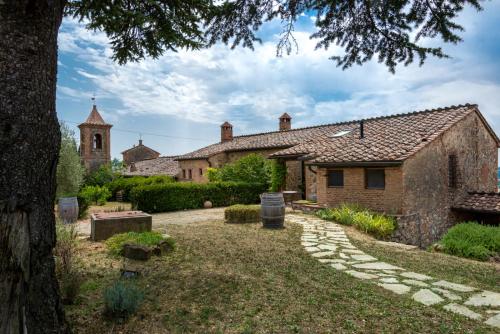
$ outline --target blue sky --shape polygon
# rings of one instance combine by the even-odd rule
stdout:
[[[114,125],[111,132],[112,157],[122,158],[120,152],[138,142],[140,132],[145,144],[165,155],[183,154],[220,140],[219,125],[227,120],[232,123],[235,135],[277,130],[279,116],[285,111],[293,117],[292,128],[467,103],[476,103],[496,132],[500,135],[500,1],[489,1],[484,3],[485,10],[479,13],[469,7],[461,14],[460,21],[465,28],[463,44],[443,46],[452,59],[429,59],[423,67],[416,65],[400,66],[394,75],[375,61],[343,71],[327,58],[343,52],[335,46],[327,50],[314,50],[315,41],[308,38],[314,30],[313,19],[304,15],[297,25],[295,36],[300,44],[297,52],[280,58],[276,58],[276,44],[280,30],[279,21],[266,24],[260,32],[264,42],[253,51],[241,48],[230,50],[227,46],[217,45],[210,49],[193,52],[168,53],[156,60],[149,59],[121,66],[112,62],[108,41],[103,33],[89,31],[76,21],[66,18],[62,25],[59,37],[59,58],[57,100],[57,115],[78,133],[76,124],[84,121],[92,106],[91,97],[95,93],[99,110],[106,121]],[[440,41],[425,41],[431,45]]]

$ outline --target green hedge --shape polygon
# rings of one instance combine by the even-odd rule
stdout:
[[[260,214],[261,210],[260,205],[248,205],[236,204],[238,205],[233,205],[225,209],[224,214],[226,223],[251,223],[260,222],[261,219]]]
[[[235,204],[251,204],[258,203],[260,199],[259,195],[267,190],[266,184],[256,184],[229,182],[215,182],[206,184],[192,183],[176,183],[157,185],[146,185],[133,188],[130,194],[130,198],[134,208],[147,212],[163,212],[190,209],[202,208],[205,201],[210,201],[214,207],[228,206]]]
[[[109,188],[112,193],[112,198],[116,200],[116,193],[119,191],[123,191],[123,201],[128,202],[130,201],[130,191],[134,188],[138,186],[144,185],[161,184],[167,184],[175,182],[174,178],[167,176],[151,176],[149,177],[136,176],[132,177],[121,177],[116,179],[111,182],[105,185]]]
[[[475,222],[466,222],[457,225],[449,229],[442,239],[440,243],[443,247],[443,251],[452,255],[485,261],[492,257],[500,255],[500,226],[491,226],[481,225]]]

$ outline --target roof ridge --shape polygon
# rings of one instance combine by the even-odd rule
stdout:
[[[412,115],[429,113],[433,112],[444,111],[461,108],[468,107],[478,107],[478,104],[471,104],[467,103],[465,104],[453,105],[451,106],[415,111],[404,113],[400,113],[396,114],[379,116],[366,118],[362,119],[338,122],[317,125],[305,127],[297,128],[293,128],[284,132],[304,130],[317,128],[338,125],[344,125],[354,123],[385,119],[408,116]],[[237,138],[241,138],[274,133],[283,133],[284,131],[275,130],[275,131],[262,132],[258,133],[250,134],[243,135],[233,136],[233,139]]]

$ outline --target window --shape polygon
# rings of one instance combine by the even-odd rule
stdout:
[[[344,185],[344,179],[343,170],[331,170],[329,171],[328,172],[328,187],[343,187]]]
[[[365,169],[365,187],[368,189],[384,189],[385,187],[385,170],[383,169]]]
[[[188,175],[189,177],[187,178],[192,179],[192,171],[190,168],[188,171]]]
[[[453,155],[449,155],[448,164],[448,184],[450,188],[456,188],[457,186],[457,159],[456,155],[452,154]]]
[[[101,134],[95,134],[93,140],[93,149],[96,150],[102,150],[102,138]]]
[[[184,168],[182,171],[183,179],[186,179],[186,171]]]
[[[203,169],[201,168],[199,168],[199,175],[202,176],[203,176]]]

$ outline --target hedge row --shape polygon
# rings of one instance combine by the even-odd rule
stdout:
[[[261,218],[261,214],[260,216],[261,209],[260,205],[247,205],[237,204],[229,207],[225,209],[224,213],[225,217],[225,223],[251,223],[260,222]]]
[[[173,178],[169,176],[155,176],[145,177],[141,176],[127,177],[121,177],[114,180],[106,184],[108,188],[112,193],[112,198],[116,200],[116,193],[119,191],[123,191],[123,201],[128,202],[130,201],[130,191],[137,186],[157,184],[167,184],[175,182]]]
[[[464,222],[449,229],[440,242],[443,247],[443,251],[452,255],[486,261],[493,257],[498,257],[500,254],[500,226],[493,226],[481,225],[476,222]]]
[[[139,186],[132,189],[130,193],[130,197],[133,207],[139,210],[152,213],[157,212],[176,211],[178,210],[202,208],[205,201],[210,201],[214,207],[228,206],[235,204],[251,204],[258,203],[260,199],[259,195],[267,190],[267,186],[263,184],[235,183],[236,182],[216,182],[203,184],[193,183],[177,183],[154,185]]]

